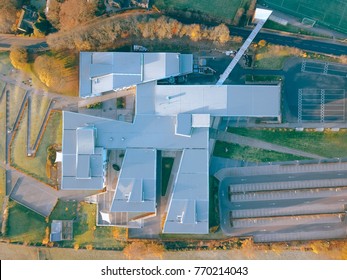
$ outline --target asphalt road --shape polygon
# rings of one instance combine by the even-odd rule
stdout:
[[[310,39],[302,39],[298,37],[294,37],[277,34],[262,31],[256,36],[255,41],[265,40],[270,43],[289,46],[298,48],[309,51],[329,54],[336,55],[347,55],[347,44],[343,44],[335,43],[327,41],[314,40]],[[242,28],[230,27],[230,31],[231,35],[236,36],[240,36],[244,38],[247,38],[251,32],[251,30],[247,30]]]
[[[31,49],[46,48],[48,47],[47,43],[45,38],[33,38],[29,37],[17,36],[10,34],[0,34],[0,49],[8,49],[13,45],[15,45],[27,47]]]

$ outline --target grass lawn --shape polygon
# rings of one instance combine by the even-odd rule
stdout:
[[[282,80],[283,80],[283,78],[282,76],[268,75],[253,75],[247,74],[245,78],[246,82],[278,82]]]
[[[7,75],[10,73],[13,68],[9,58],[9,52],[2,52],[4,51],[0,52],[0,73]]]
[[[6,170],[0,167],[0,214],[2,217],[2,210],[4,198],[6,194]],[[0,218],[0,221],[3,219],[1,218]],[[1,222],[0,222],[0,226],[1,226]]]
[[[9,107],[10,111],[9,118],[9,128],[12,129],[15,121],[17,117],[25,96],[26,91],[24,89],[17,86],[13,84],[7,84],[5,90],[5,91],[9,91]]]
[[[247,146],[243,146],[236,144],[217,141],[215,147],[214,152],[214,156],[234,159],[237,160],[242,160],[250,162],[270,162],[283,161],[302,160],[306,158],[289,154],[282,153],[255,148]]]
[[[45,96],[41,96],[34,94],[32,94],[31,99],[31,124],[30,122],[31,127],[30,132],[30,144],[32,148],[38,136],[38,134],[45,116],[49,107],[50,102],[50,98],[49,98]]]
[[[37,152],[35,157],[27,157],[26,143],[27,139],[27,111],[21,122],[11,147],[11,164],[26,173],[46,183],[51,184],[55,183],[47,177],[46,171],[46,167],[47,147],[53,144],[61,145],[62,141],[62,117],[60,112],[53,112],[51,115]]]
[[[58,200],[58,202],[49,217],[50,222],[53,220],[72,220],[76,218],[77,216],[77,209],[78,203],[75,201],[68,201]]]
[[[174,158],[164,157],[162,160],[162,196],[165,196],[167,189],[170,176],[174,160]]]
[[[290,57],[288,56],[278,57],[274,56],[272,57],[256,58],[254,65],[255,68],[264,69],[278,70],[283,68],[284,62]]]
[[[344,12],[347,8],[347,2],[339,0],[294,0],[287,1],[277,0],[264,0],[269,6],[281,11],[292,14],[301,18],[308,17],[308,18],[320,21],[320,23],[324,24],[333,28],[337,28],[347,33],[347,13]]]
[[[74,241],[66,241],[62,242],[63,246],[67,246],[71,247],[73,244],[77,244],[81,247],[92,246],[93,248],[106,249],[122,249],[124,245],[122,241],[119,240],[125,237],[126,230],[115,227],[96,227],[96,205],[84,203],[81,203],[77,209],[77,218],[74,224]],[[56,213],[54,211],[52,214]]]
[[[309,131],[299,132],[289,129],[258,129],[236,128],[228,128],[228,131],[237,134],[258,139],[272,143],[296,149],[330,158],[339,157],[347,157],[347,130],[342,130],[338,132],[333,132],[329,131],[321,132]]]
[[[198,0],[200,1],[192,0],[155,0],[154,5],[160,9],[169,9],[173,8],[177,10],[192,11],[196,11],[207,15],[216,18],[223,20],[232,20],[234,17],[239,7],[248,7],[251,0],[217,0],[213,1],[207,0]]]
[[[45,236],[45,229],[47,225],[45,221],[45,218],[19,204],[14,201],[10,201],[9,206],[9,214],[7,232],[7,236],[12,242],[35,243],[41,243]]]
[[[5,161],[6,150],[6,138],[5,136],[7,132],[6,131],[6,102],[5,98],[1,98],[3,99],[0,102],[0,136],[1,134],[0,141],[0,159],[1,161]]]

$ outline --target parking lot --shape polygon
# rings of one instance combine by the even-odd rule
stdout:
[[[347,234],[347,222],[346,218],[347,204],[347,170],[329,171],[333,167],[345,167],[345,164],[324,164],[310,164],[301,167],[296,165],[270,170],[261,175],[255,170],[263,171],[262,167],[253,167],[254,173],[243,174],[242,168],[231,168],[230,176],[222,180],[220,186],[220,196],[221,228],[226,235],[233,236],[253,236],[255,242],[263,242],[318,239],[323,238],[345,238]]]
[[[285,71],[284,94],[283,118],[290,123],[310,123],[318,125],[323,124],[336,123],[336,125],[343,125],[346,119],[346,96],[345,91],[347,87],[347,65],[328,63],[321,61],[309,61],[305,60],[299,62]]]
[[[334,121],[337,122],[341,122],[345,121],[345,102],[345,89],[322,89],[302,88],[298,90],[298,122],[330,122]]]
[[[314,61],[308,61],[304,60],[302,63],[301,67],[301,71],[304,72],[313,73],[336,76],[347,77],[347,66],[343,65],[326,62]]]

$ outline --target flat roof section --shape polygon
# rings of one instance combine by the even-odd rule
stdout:
[[[157,162],[157,153],[155,149],[127,149],[125,154],[114,197],[110,211],[113,212],[149,212],[153,213],[156,212],[156,196],[157,182],[156,178]]]
[[[200,114],[209,114],[212,116],[237,116],[260,117],[276,117],[280,116],[281,85],[225,85],[221,86],[211,85],[179,85],[175,86],[169,85],[156,85],[152,83],[138,86],[137,95],[138,107],[137,114],[154,114],[160,116],[175,116],[183,113]]]
[[[61,189],[68,190],[98,190],[103,188],[104,176],[104,163],[106,159],[106,151],[101,147],[95,147],[96,133],[96,128],[92,125],[88,124],[87,118],[77,126],[72,129],[70,126],[72,118],[67,112],[63,112],[63,136],[62,159],[62,172]]]
[[[208,149],[185,149],[183,152],[180,165],[176,179],[173,192],[170,201],[167,215],[163,231],[165,233],[196,234],[207,234],[209,231],[209,179],[208,175],[209,155]]]
[[[193,128],[191,138],[175,134],[176,117],[149,115],[137,115],[134,120],[134,123],[128,123],[120,121],[96,117],[70,112],[64,112],[64,132],[76,129],[86,123],[94,125],[97,131],[96,147],[102,147],[106,149],[120,149],[143,148],[152,148],[160,150],[178,150],[186,148],[204,148],[208,146],[209,136],[209,128],[205,127],[199,128]],[[67,145],[70,143],[66,140]]]
[[[136,85],[145,82],[157,80],[192,72],[193,62],[193,55],[182,55],[178,53],[152,53],[126,52],[122,53],[116,52],[80,52],[80,97],[88,97],[94,95],[99,95],[105,92],[116,90]]]

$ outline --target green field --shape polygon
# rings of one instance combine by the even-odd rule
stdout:
[[[55,184],[47,177],[46,170],[46,166],[47,150],[48,146],[54,144],[61,145],[62,139],[62,117],[60,112],[56,112],[52,113],[43,136],[35,157],[27,157],[27,111],[26,111],[22,121],[21,122],[11,147],[11,164],[15,167],[32,176],[48,184]]]
[[[347,2],[339,0],[285,0],[287,1],[279,0],[264,0],[260,3],[265,3],[271,8],[297,16],[301,18],[305,18],[305,17],[319,21],[319,23],[323,24],[332,28],[340,30],[347,33]]]
[[[248,162],[268,162],[285,161],[302,160],[307,158],[294,155],[265,150],[257,148],[247,146],[243,146],[236,144],[217,141],[215,147],[214,152],[214,156],[234,159],[237,160],[242,160]]]
[[[259,129],[237,128],[228,128],[228,131],[237,134],[262,140],[268,142],[299,150],[329,158],[340,157],[347,157],[347,130],[342,130],[339,132],[318,132],[312,131],[296,132],[295,130],[287,129]]]
[[[160,9],[165,9],[163,10],[171,9],[187,11],[194,11],[199,12],[218,19],[229,21],[233,19],[239,7],[247,7],[252,0],[217,0],[213,1],[207,0],[198,0],[200,1],[192,0],[154,0],[154,5]]]
[[[9,206],[9,214],[7,232],[6,236],[9,238],[11,242],[31,243],[41,243],[45,235],[46,223],[45,218],[32,211],[21,205],[13,201],[10,201]]]

